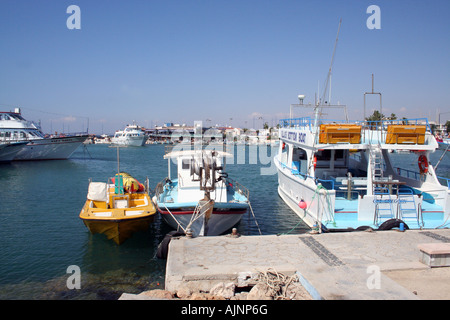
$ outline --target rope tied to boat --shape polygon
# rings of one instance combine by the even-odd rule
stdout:
[[[248,204],[253,217],[256,225],[258,229],[260,235],[262,235],[262,233],[258,223],[255,215],[253,211],[252,207],[250,203],[250,201],[248,201]]]
[[[332,213],[332,208],[330,196],[328,190],[319,183],[309,204],[304,210],[305,217],[306,215],[306,211],[310,208],[314,201],[315,197],[319,194],[321,189],[325,190],[326,194],[326,199],[325,197],[328,207],[329,217],[332,219],[327,220],[323,221],[327,224],[327,223],[331,223],[334,225],[336,225],[334,218],[334,216]],[[301,218],[300,220],[292,229],[285,233],[280,233],[276,235],[285,235],[289,234],[299,226],[302,222]],[[318,200],[319,202],[319,197]]]
[[[326,214],[329,219],[325,220],[324,222],[325,224],[330,223],[334,224],[335,226],[335,222],[332,207],[331,201],[328,189],[327,189],[321,185],[323,184],[318,183],[316,190],[311,202],[312,203],[316,195],[320,193],[320,190],[325,190],[325,198],[328,211],[325,211],[329,213],[327,214]],[[322,220],[322,216],[321,214],[321,219],[319,220]],[[321,212],[323,213],[323,209]],[[319,197],[318,200],[319,202]]]

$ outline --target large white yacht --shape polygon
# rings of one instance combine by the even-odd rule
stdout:
[[[127,125],[124,130],[120,131],[116,131],[114,137],[111,138],[111,144],[115,145],[130,146],[144,146],[148,136],[146,135],[144,130],[139,126],[134,124],[132,125]]]
[[[13,111],[5,112],[0,112],[0,142],[4,143],[23,142],[27,142],[12,160],[38,160],[65,159],[69,158],[76,149],[85,141],[88,136],[86,133],[73,135],[61,135],[57,137],[46,137],[36,124],[23,118],[19,107]]]

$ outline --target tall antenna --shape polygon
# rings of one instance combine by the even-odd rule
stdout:
[[[380,99],[380,115],[382,115],[382,94],[379,92],[374,92],[374,76],[372,73],[372,92],[365,92],[364,95],[364,117],[363,119],[365,122],[366,118],[366,95],[370,94],[375,95],[379,95]]]
[[[331,83],[332,71],[332,67],[334,62],[334,58],[337,46],[340,29],[342,21],[342,17],[339,22],[339,24],[336,38],[334,47],[331,61],[328,74],[327,77],[323,94],[321,101],[324,101],[325,97],[328,87],[329,85],[329,93],[328,104],[330,104],[331,98]]]

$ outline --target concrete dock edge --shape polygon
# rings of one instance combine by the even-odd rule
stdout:
[[[219,282],[233,282],[238,286],[242,281],[242,274],[251,274],[270,269],[290,276],[297,274],[300,282],[314,300],[395,300],[434,299],[433,292],[441,292],[440,298],[450,299],[450,267],[435,273],[429,266],[420,262],[420,251],[417,245],[425,243],[450,243],[450,229],[423,230],[418,230],[361,232],[285,235],[242,236],[237,238],[227,236],[209,237],[201,237],[189,239],[184,237],[170,242],[166,270],[166,290],[174,291],[181,285],[193,286],[201,290],[207,290]],[[433,290],[425,290],[430,284],[423,279],[421,287],[414,287],[420,285],[420,279],[416,278],[418,274],[429,276],[432,271],[443,279],[434,279],[433,286],[438,286]],[[408,282],[402,278],[402,284],[395,279],[403,275],[411,274],[412,280]]]

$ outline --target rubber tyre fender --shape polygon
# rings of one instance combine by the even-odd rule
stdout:
[[[404,229],[407,230],[409,229],[408,225],[403,221],[400,219],[389,219],[381,224],[378,229],[379,230],[390,230],[394,228],[398,228],[400,227],[400,223],[403,223],[404,225]]]
[[[160,259],[167,259],[168,252],[169,248],[169,244],[173,237],[177,237],[182,236],[185,234],[182,232],[176,231],[172,231],[168,233],[167,233],[161,242],[158,246],[157,250],[156,257]]]

